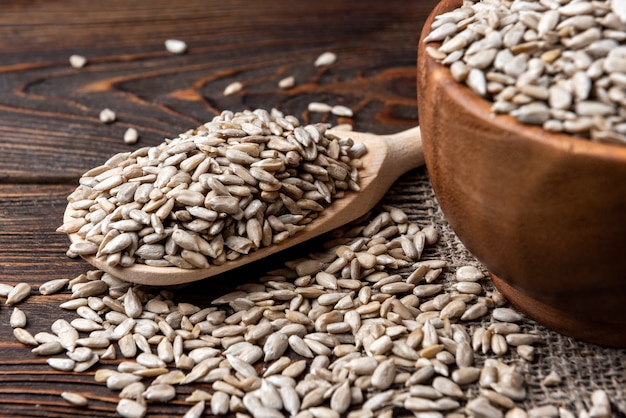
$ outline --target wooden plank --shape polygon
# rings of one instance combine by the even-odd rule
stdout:
[[[223,109],[267,108],[276,107],[307,120],[339,120],[306,112],[308,101],[321,101],[350,106],[358,114],[354,120],[357,129],[382,133],[396,132],[417,124],[415,81],[416,49],[421,24],[435,1],[419,2],[409,5],[403,1],[335,1],[286,3],[268,0],[256,2],[238,0],[227,3],[190,1],[183,6],[176,2],[161,0],[146,2],[76,0],[65,2],[9,1],[0,5],[0,135],[0,182],[70,182],[86,170],[103,162],[113,153],[133,149],[121,141],[127,127],[135,127],[140,133],[140,145],[154,144],[208,120]],[[164,50],[163,41],[168,38],[184,39],[189,45],[188,54],[174,55]],[[325,50],[333,50],[340,57],[332,67],[317,68],[313,66],[314,59]],[[221,94],[225,86],[236,80],[245,82],[242,94],[225,97]],[[115,110],[119,118],[115,124],[102,124],[97,117],[104,107]],[[71,68],[67,59],[74,53],[83,54],[90,61],[84,69]],[[296,77],[297,87],[287,90],[277,89],[278,80],[290,75]]]

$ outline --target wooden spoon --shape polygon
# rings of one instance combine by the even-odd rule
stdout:
[[[160,286],[176,285],[200,280],[225,272],[258,260],[306,241],[344,225],[362,216],[375,206],[395,181],[403,174],[424,164],[420,131],[418,126],[396,134],[383,136],[350,131],[330,130],[329,132],[339,136],[349,136],[357,142],[363,142],[367,148],[367,154],[361,158],[363,166],[359,171],[360,192],[348,192],[344,197],[333,201],[330,206],[323,210],[318,217],[295,235],[278,244],[260,248],[236,259],[205,269],[184,269],[176,267],[156,267],[143,264],[135,264],[129,267],[111,266],[106,263],[106,256],[98,258],[92,255],[82,257],[91,265],[126,281],[141,284]],[[68,205],[64,215],[64,223],[72,219],[73,209]],[[83,241],[81,237],[76,234],[68,234],[72,242]]]

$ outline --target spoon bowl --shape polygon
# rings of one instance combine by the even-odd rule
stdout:
[[[408,171],[424,164],[419,126],[391,135],[379,135],[334,129],[328,132],[338,136],[349,136],[354,140],[365,144],[367,152],[361,159],[363,164],[359,171],[360,192],[348,192],[344,197],[337,199],[320,213],[318,217],[295,235],[277,244],[260,248],[236,259],[204,269],[184,269],[177,267],[158,267],[141,264],[134,264],[128,267],[114,266],[107,263],[106,256],[85,255],[81,256],[91,265],[126,281],[145,285],[164,286],[183,284],[211,277],[261,259],[299,244],[344,225],[362,216],[376,205],[397,178]],[[64,216],[64,223],[73,218],[74,210],[68,204]],[[76,242],[84,240],[77,234],[68,234],[71,241]]]

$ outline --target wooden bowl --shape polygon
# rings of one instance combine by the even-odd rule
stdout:
[[[550,133],[539,128],[519,123],[512,117],[492,114],[489,103],[453,79],[448,69],[426,54],[424,43],[420,40],[418,66],[418,107],[426,164],[438,202],[450,225],[463,243],[488,269],[495,285],[518,309],[538,322],[563,334],[597,344],[626,347],[626,146],[604,144],[560,134]],[[434,16],[458,7],[461,1],[443,0],[434,10],[423,29],[422,38],[427,34]]]

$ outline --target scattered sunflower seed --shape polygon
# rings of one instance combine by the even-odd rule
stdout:
[[[353,117],[353,113],[351,109],[345,106],[341,105],[336,105],[331,107],[331,113],[337,116],[349,117]]]
[[[562,380],[560,375],[554,371],[552,371],[540,382],[545,386],[555,386],[561,383]]]
[[[180,393],[178,387],[212,384],[213,394],[196,388],[185,400],[194,404],[186,413],[187,418],[200,416],[209,404],[212,414],[245,414],[249,416],[299,416],[328,417],[393,416],[402,407],[421,417],[457,416],[463,410],[475,416],[499,416],[527,398],[525,379],[514,363],[508,364],[508,345],[515,346],[520,357],[529,359],[540,340],[537,335],[523,333],[515,311],[505,306],[500,293],[488,289],[474,269],[460,266],[453,275],[444,260],[420,260],[421,255],[406,248],[423,231],[424,254],[437,239],[435,232],[420,228],[395,208],[375,209],[370,217],[334,233],[342,239],[328,243],[324,250],[285,264],[284,268],[266,273],[259,282],[248,282],[200,307],[177,299],[176,292],[125,283],[94,270],[69,281],[70,299],[61,305],[76,318],[56,320],[51,326],[52,333],[39,333],[35,338],[23,328],[13,329],[18,342],[34,346],[33,353],[43,356],[60,355],[46,359],[49,366],[61,372],[82,373],[106,358],[114,358],[117,350],[124,356],[115,370],[100,368],[94,374],[95,381],[118,393],[117,412],[124,417],[145,417],[149,404],[172,402]],[[599,394],[594,394],[592,405],[597,416],[610,416],[610,404]],[[178,232],[175,239],[190,249],[199,243]],[[406,260],[401,266],[390,263],[389,258]],[[463,316],[475,306],[471,319]],[[226,184],[235,177],[222,176]],[[469,293],[458,292],[467,285]]]
[[[10,326],[13,328],[23,328],[26,326],[27,322],[27,318],[24,312],[23,311],[16,307],[15,307],[12,312],[11,316],[10,317]]]
[[[332,111],[333,107],[325,103],[317,102],[312,102],[308,104],[308,110],[309,112],[320,113],[329,113]]]
[[[291,88],[295,86],[295,77],[291,76],[289,76],[282,79],[278,81],[278,87],[282,89],[287,89]]]
[[[70,65],[74,68],[79,69],[77,68],[82,68],[87,65],[87,60],[84,56],[76,54],[72,54],[69,59]]]
[[[125,132],[123,136],[123,139],[124,143],[129,144],[135,144],[138,140],[138,133],[136,129],[134,128],[128,128]]]
[[[88,399],[79,393],[66,391],[61,393],[61,397],[68,402],[73,405],[82,407],[87,406],[88,402]]]
[[[314,63],[315,66],[318,67],[323,66],[327,66],[332,64],[336,61],[337,57],[335,53],[331,52],[324,52],[317,57]]]
[[[123,398],[118,402],[116,410],[118,414],[124,418],[143,418],[147,411],[147,407],[145,404],[138,401]]]
[[[116,119],[117,118],[116,113],[112,110],[108,108],[104,108],[101,112],[100,111],[99,118],[102,123],[113,123]]]
[[[7,305],[13,305],[18,303],[22,301],[27,298],[30,294],[31,290],[31,286],[26,283],[22,282],[12,287],[7,296],[5,303]]]
[[[38,289],[42,295],[47,295],[55,293],[59,291],[63,288],[69,283],[69,279],[65,279],[57,279],[51,280],[40,285]]]
[[[187,45],[184,41],[175,39],[167,39],[164,43],[166,50],[171,53],[176,54],[182,54],[186,52],[187,50]]]
[[[227,85],[224,90],[223,93],[224,96],[228,96],[233,95],[240,92],[243,88],[243,84],[239,81],[235,81]]]
[[[13,290],[14,286],[2,283],[0,285],[0,296],[7,297],[9,293]]]

